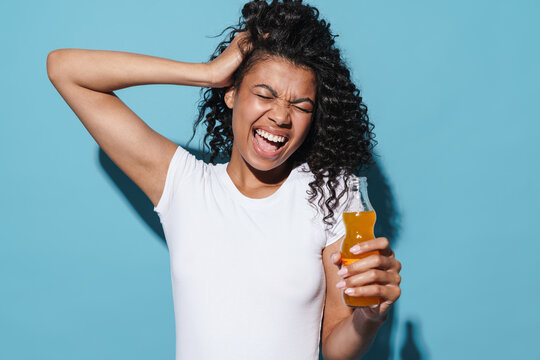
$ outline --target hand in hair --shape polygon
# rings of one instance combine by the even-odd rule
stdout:
[[[211,87],[216,88],[221,88],[231,86],[233,82],[233,75],[245,56],[252,51],[253,47],[249,38],[249,35],[245,30],[237,34],[226,49],[216,58],[208,64],[211,78]]]

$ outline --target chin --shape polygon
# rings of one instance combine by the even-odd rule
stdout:
[[[262,171],[269,171],[274,170],[278,168],[287,162],[287,159],[277,159],[273,161],[268,160],[264,159],[260,159],[259,157],[247,156],[249,157],[244,157],[244,161],[251,167],[257,170]]]

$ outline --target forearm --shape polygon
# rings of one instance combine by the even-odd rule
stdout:
[[[47,69],[49,77],[53,83],[57,81],[68,81],[96,91],[107,92],[138,85],[153,84],[168,84],[209,87],[211,77],[206,63],[187,63],[163,58],[140,54],[115,51],[76,49],[59,49],[51,52],[47,59]]]
[[[364,355],[372,344],[378,330],[387,318],[380,321],[373,321],[363,318],[361,312],[355,310],[352,315],[346,318],[333,328],[332,332],[327,337],[322,345],[323,356],[327,360],[352,360]]]

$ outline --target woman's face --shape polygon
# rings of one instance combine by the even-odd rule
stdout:
[[[312,70],[297,66],[281,58],[271,57],[270,59],[258,62],[245,74],[239,89],[232,88],[227,91],[225,98],[226,105],[233,110],[232,120],[233,142],[231,161],[239,155],[250,165],[257,170],[265,171],[275,169],[281,165],[299,148],[306,138],[310,128],[315,103],[316,89],[315,75]]]

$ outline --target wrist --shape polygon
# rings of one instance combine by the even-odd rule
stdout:
[[[209,87],[211,88],[215,86],[215,78],[214,71],[215,73],[214,67],[212,62],[208,62],[210,63],[201,63],[203,70],[204,75],[205,73],[205,79],[206,85],[203,87]]]
[[[360,323],[364,324],[368,326],[372,326],[376,327],[380,326],[385,323],[388,318],[388,312],[387,312],[382,315],[374,317],[368,316],[365,311],[360,307],[358,307],[354,309],[353,316],[353,321],[356,323]]]
[[[217,88],[222,88],[227,87],[232,85],[232,77],[223,75],[224,72],[223,67],[223,63],[216,63],[216,59],[211,62],[207,63],[203,63],[204,67],[204,72],[206,75],[207,83],[206,87]],[[237,66],[235,64],[235,69]]]
[[[156,82],[162,84],[170,84],[203,87],[211,87],[211,71],[207,63],[191,63],[179,61],[175,61],[175,65],[173,78],[171,79],[169,74],[169,80],[165,80]]]

